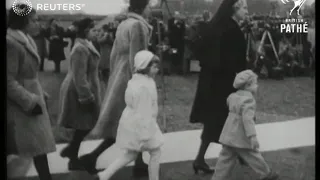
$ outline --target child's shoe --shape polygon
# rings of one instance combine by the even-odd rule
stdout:
[[[269,175],[266,177],[262,179],[259,180],[278,180],[279,179],[279,175],[276,173],[272,171],[271,171]]]

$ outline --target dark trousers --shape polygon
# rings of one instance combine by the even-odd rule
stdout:
[[[55,71],[56,73],[60,73],[61,71],[61,66],[60,68],[61,61],[60,60],[56,60],[54,61],[55,67]]]
[[[44,71],[44,65],[45,57],[40,57],[40,71]]]

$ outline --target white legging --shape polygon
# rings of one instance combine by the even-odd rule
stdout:
[[[112,163],[111,163],[109,167],[103,171],[97,174],[99,175],[100,180],[108,180],[121,168],[125,166],[136,159],[139,152],[133,151],[126,151],[122,156],[117,159]],[[149,180],[159,180],[159,176],[160,160],[161,152],[160,148],[149,151],[148,151],[150,155],[149,166],[148,165],[149,176]]]

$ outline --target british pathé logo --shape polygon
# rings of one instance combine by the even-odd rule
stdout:
[[[303,18],[300,14],[300,11],[302,7],[306,0],[282,0],[280,1],[284,4],[291,2],[295,3],[294,4],[293,8],[289,11],[288,18],[284,20],[284,22],[280,25],[280,29],[281,33],[308,33],[308,24]],[[292,13],[295,9],[297,11],[295,18],[292,14]]]
[[[290,11],[290,17],[292,13],[296,8],[297,10],[297,15],[300,15],[300,10],[303,5],[304,4],[306,0],[282,0],[280,1],[284,4],[291,2],[289,1],[293,1],[294,2],[294,6]]]
[[[280,25],[280,29],[281,33],[308,33],[308,23],[304,21],[305,20],[300,17],[296,18],[285,19],[285,22]]]
[[[17,15],[21,16],[25,16],[29,14],[32,10],[32,3],[28,0],[21,1],[15,0],[12,6],[13,10]]]

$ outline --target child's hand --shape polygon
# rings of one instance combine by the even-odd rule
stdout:
[[[258,136],[253,136],[250,138],[252,149],[258,151],[260,147],[259,148],[259,143],[257,137]]]

